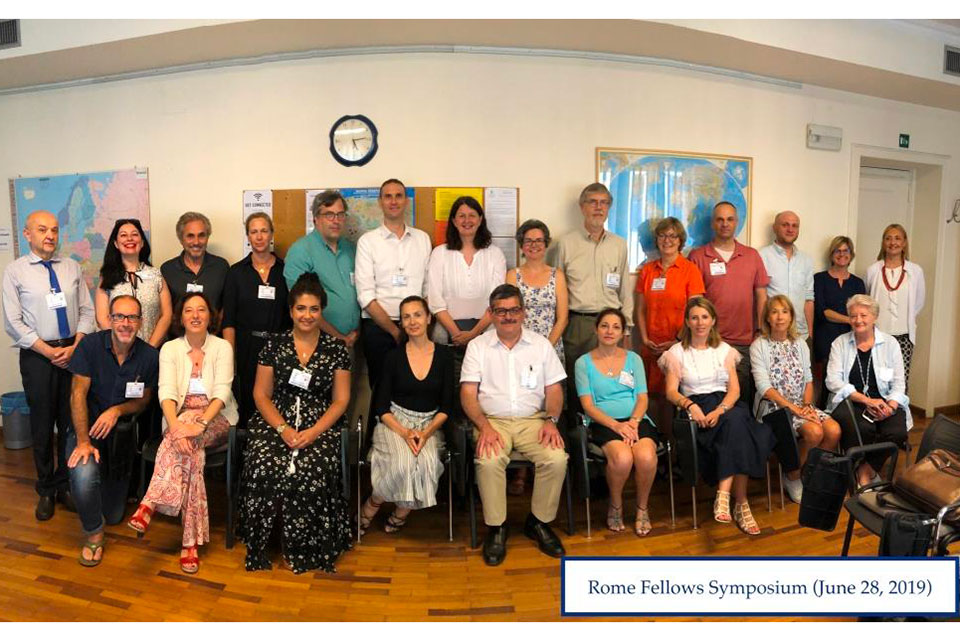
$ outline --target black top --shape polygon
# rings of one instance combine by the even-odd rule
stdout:
[[[838,280],[830,275],[827,270],[814,274],[814,362],[821,362],[828,359],[831,345],[834,340],[841,335],[850,331],[849,325],[830,321],[825,316],[824,311],[828,309],[843,315],[847,315],[846,302],[853,295],[866,293],[865,285],[862,279],[852,274],[846,279],[841,287]]]
[[[70,372],[92,379],[87,398],[89,428],[105,409],[126,402],[126,382],[144,382],[145,389],[152,388],[155,393],[158,383],[158,373],[159,351],[137,337],[121,366],[112,350],[111,330],[105,330],[84,336],[73,354],[69,366]]]
[[[229,268],[223,287],[223,328],[232,327],[240,334],[246,334],[253,331],[282,332],[290,328],[292,324],[287,303],[288,291],[286,282],[283,276],[284,262],[278,257],[268,273],[267,285],[275,288],[273,300],[259,297],[259,287],[264,284],[253,264],[250,254]]]
[[[174,307],[187,292],[187,284],[193,284],[203,286],[202,292],[208,299],[214,308],[211,312],[219,310],[222,306],[223,289],[227,273],[230,267],[228,262],[221,257],[208,253],[204,254],[204,260],[198,273],[194,274],[183,262],[183,253],[163,263],[160,269],[170,291]]]
[[[879,392],[872,359],[872,349],[865,352],[858,349],[856,359],[852,366],[849,376],[849,381],[859,393],[864,393],[864,383],[861,371],[866,372],[869,384],[869,388],[867,393],[865,393],[868,397],[876,399],[883,399]]]
[[[411,411],[428,412],[435,409],[449,416],[452,415],[455,388],[453,351],[447,346],[436,344],[432,363],[425,379],[420,381],[414,376],[406,356],[406,348],[404,344],[387,353],[377,388],[374,406],[375,415],[380,416],[390,412],[391,402]]]

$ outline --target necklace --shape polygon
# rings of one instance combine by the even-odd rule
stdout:
[[[863,395],[869,395],[869,379],[868,375],[870,370],[872,358],[872,347],[867,358],[866,374],[859,355],[861,353],[858,348],[855,359],[857,363],[860,375],[863,382]]]
[[[251,262],[261,276],[264,276],[272,265],[273,261],[272,256],[265,262],[258,266],[251,255]]]
[[[899,267],[901,270],[899,278],[895,286],[891,286],[887,276],[887,269],[884,265],[882,269],[882,277],[886,289],[891,292],[898,290],[904,280],[907,272],[903,266]],[[897,267],[890,269],[891,278],[897,268]]]

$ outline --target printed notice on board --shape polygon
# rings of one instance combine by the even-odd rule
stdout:
[[[518,210],[518,188],[489,187],[484,190],[484,205],[488,228],[493,236],[508,236],[513,237],[518,226],[517,214]]]
[[[13,248],[13,237],[11,229],[0,229],[0,252],[10,252]]]
[[[248,217],[252,214],[258,212],[264,212],[272,218],[272,190],[268,189],[262,189],[260,190],[245,190],[243,193],[243,203],[242,220],[245,224]],[[243,256],[247,255],[252,251],[246,233],[244,233],[243,246]]]

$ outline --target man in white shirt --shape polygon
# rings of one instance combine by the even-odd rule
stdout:
[[[383,225],[362,235],[357,245],[355,267],[355,280],[358,301],[362,310],[361,333],[371,391],[376,387],[386,354],[400,342],[399,305],[404,298],[411,295],[425,296],[427,267],[432,249],[430,238],[424,231],[406,225],[405,216],[408,200],[405,186],[398,179],[389,179],[381,185],[378,201],[383,214]]]
[[[516,450],[537,466],[531,508],[524,527],[524,535],[537,541],[540,550],[550,556],[561,557],[564,553],[563,545],[547,524],[555,519],[561,490],[566,472],[567,456],[557,424],[563,403],[563,381],[566,377],[563,366],[550,342],[534,332],[523,329],[524,310],[520,290],[513,285],[505,284],[497,287],[490,295],[490,310],[496,331],[481,335],[468,344],[461,375],[461,402],[466,415],[475,427],[476,451],[475,466],[485,522],[489,528],[483,549],[484,561],[491,566],[499,565],[505,557],[508,532],[506,521],[506,470],[512,450]]]
[[[814,306],[814,272],[812,258],[795,247],[795,243],[799,236],[800,220],[797,214],[791,211],[781,211],[775,218],[773,225],[775,242],[758,250],[770,279],[766,289],[768,297],[781,294],[786,295],[794,306],[796,327],[799,337],[803,339],[812,334]]]

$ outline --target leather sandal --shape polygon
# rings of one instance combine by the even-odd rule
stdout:
[[[361,513],[359,515],[359,528],[361,536],[365,535],[369,527],[383,503],[378,503],[374,502],[371,495],[365,502],[361,509]]]
[[[89,540],[83,544],[78,561],[82,566],[89,567],[94,567],[99,565],[102,561],[102,550],[104,546],[103,539],[99,542],[93,542]],[[86,558],[83,554],[84,549],[90,550],[90,558]],[[98,550],[101,554],[98,559],[97,555]]]
[[[384,527],[384,531],[389,534],[398,533],[406,524],[407,519],[412,511],[408,511],[407,514],[401,517],[396,514],[395,510],[388,518],[387,522]]]
[[[742,503],[737,503],[734,508],[734,520],[738,528],[745,533],[752,536],[760,535],[761,531],[751,512],[749,505],[746,501]]]
[[[730,510],[730,493],[725,491],[718,490],[715,499],[713,510],[714,518],[717,522],[728,523],[732,521]]]
[[[615,532],[619,532],[625,529],[623,522],[622,511],[622,506],[615,506],[611,504],[608,508],[607,519],[607,523],[608,529]]]
[[[183,547],[182,551],[186,552],[185,556],[182,555],[179,560],[181,569],[184,573],[191,574],[196,574],[199,570],[200,563],[197,544],[190,547]]]
[[[154,513],[154,509],[141,502],[137,510],[127,523],[129,527],[137,532],[138,538],[142,538],[145,534],[151,522],[152,517]]]
[[[638,507],[636,516],[635,527],[635,531],[636,535],[643,537],[649,534],[652,530],[652,524],[650,520],[648,508],[640,508]]]

